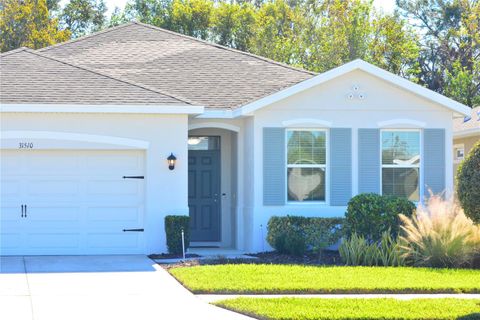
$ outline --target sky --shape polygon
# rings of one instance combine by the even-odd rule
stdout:
[[[374,0],[374,3],[377,8],[382,10],[387,13],[392,13],[395,5],[395,0]],[[125,5],[128,0],[105,0],[106,3],[108,7],[108,11],[107,16],[111,16],[110,15],[116,7],[122,8],[123,9]],[[68,2],[68,0],[63,0],[60,2],[64,3]]]

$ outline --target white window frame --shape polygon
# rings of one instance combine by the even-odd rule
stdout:
[[[419,186],[418,185],[419,194],[418,201],[413,201],[414,203],[418,203],[423,201],[423,144],[423,135],[421,129],[416,129],[394,128],[390,128],[386,129],[380,129],[380,151],[379,155],[380,159],[380,194],[383,195],[383,168],[418,168],[418,176],[419,182],[418,180]],[[382,142],[382,132],[419,132],[419,154],[420,158],[419,160],[419,164],[415,165],[384,165],[382,159],[383,155]]]
[[[285,129],[285,167],[284,171],[285,177],[285,200],[287,204],[294,205],[300,205],[304,206],[313,205],[328,205],[329,193],[329,165],[329,130],[325,128],[294,128],[290,127]],[[288,164],[288,133],[293,131],[318,131],[325,132],[325,145],[326,149],[325,160],[325,165],[313,165],[303,164],[299,165],[293,164]],[[325,200],[321,201],[296,201],[288,199],[288,168],[325,168]]]
[[[462,162],[465,158],[465,148],[464,144],[456,144],[452,146],[454,147],[453,148],[454,164],[458,164]],[[456,151],[462,149],[463,149],[463,157],[458,159]]]

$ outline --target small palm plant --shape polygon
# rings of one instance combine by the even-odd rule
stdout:
[[[452,200],[444,200],[438,196],[431,196],[425,206],[419,206],[414,215],[410,218],[400,214],[403,233],[399,238],[402,255],[408,263],[417,266],[442,267],[459,267],[468,266],[472,264],[474,256],[480,254],[480,227],[475,225],[471,219],[467,218],[458,203]]]

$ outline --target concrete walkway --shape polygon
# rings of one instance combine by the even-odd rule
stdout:
[[[318,298],[331,299],[354,298],[392,298],[402,300],[408,300],[422,298],[432,299],[445,298],[470,299],[480,299],[480,294],[274,294],[276,295],[268,294],[253,295],[243,294],[233,294],[229,295],[215,294],[201,294],[196,296],[204,301],[209,303],[228,299],[232,299],[240,297],[255,298],[281,298],[285,297],[298,298]]]
[[[117,320],[170,319],[229,319],[238,320],[250,318],[213,306],[197,298],[182,286],[163,269],[145,256],[133,255],[135,256],[78,256],[0,257],[0,319],[11,320],[100,320],[113,319]]]

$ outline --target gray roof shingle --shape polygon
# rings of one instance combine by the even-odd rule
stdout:
[[[113,105],[186,105],[190,103],[145,87],[122,80],[115,79],[110,76],[106,75],[48,57],[26,48],[20,48],[1,55],[0,60],[1,77],[0,82],[0,102],[4,104],[78,104]]]
[[[298,69],[263,58],[148,25],[134,22],[105,30],[89,36],[39,50],[43,54],[56,59],[97,71],[115,78],[134,82],[187,101],[210,108],[236,108],[300,82],[313,77],[314,73]]]

